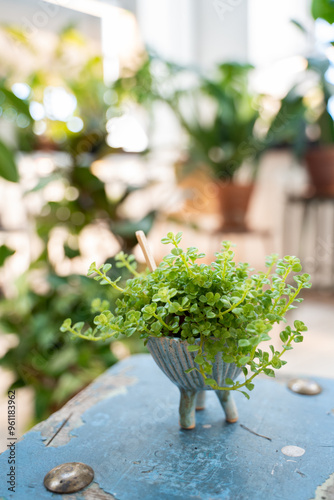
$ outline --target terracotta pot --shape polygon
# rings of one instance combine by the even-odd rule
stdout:
[[[312,186],[313,194],[324,196],[334,196],[334,146],[323,146],[309,149],[305,156],[306,163]]]
[[[172,382],[177,385],[180,391],[180,405],[179,409],[180,421],[180,427],[187,429],[193,429],[195,426],[195,409],[199,410],[204,409],[205,394],[204,391],[213,389],[209,386],[205,384],[203,376],[196,371],[186,374],[185,370],[195,366],[194,359],[197,353],[188,351],[187,346],[187,342],[180,339],[167,337],[155,338],[157,337],[150,337],[147,342],[147,346],[153,358],[159,367]],[[227,377],[234,380],[238,377],[242,370],[233,363],[225,363],[222,359],[220,355],[217,355],[213,367],[213,371],[211,377],[222,387],[227,386],[223,383]],[[233,423],[238,420],[238,415],[236,407],[230,391],[226,390],[217,390],[216,393],[224,411],[228,422]]]
[[[218,182],[220,211],[223,217],[223,223],[221,229],[225,231],[238,232],[242,232],[247,230],[246,218],[250,200],[254,189],[254,184],[240,185],[232,183]]]
[[[201,165],[196,169],[187,173],[184,170],[184,166],[182,163],[174,164],[175,175],[178,187],[182,190],[183,196],[183,202],[182,207],[179,211],[179,215],[183,218],[187,217],[196,221],[198,216],[216,214],[218,209],[218,189],[215,181],[213,180],[209,170],[205,165]]]

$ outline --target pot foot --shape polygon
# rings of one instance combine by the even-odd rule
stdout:
[[[196,424],[190,425],[192,426],[186,427],[182,426],[180,421],[179,420],[179,425],[181,429],[186,430],[193,430],[196,426]]]
[[[200,391],[197,393],[196,400],[196,411],[201,411],[205,409],[205,391]]]
[[[196,397],[197,393],[196,391],[186,390],[180,387],[180,401],[179,412],[180,418],[179,423],[181,428],[191,430],[189,429],[194,429],[196,424],[195,419]]]
[[[225,414],[226,420],[226,421],[230,423],[234,423],[238,421],[238,413],[237,408],[232,395],[231,396],[230,391],[215,391],[223,409]]]

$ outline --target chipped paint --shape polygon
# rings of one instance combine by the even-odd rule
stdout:
[[[80,496],[80,500],[116,500],[116,498],[111,494],[106,492],[102,489],[99,486],[96,482],[93,482],[92,484],[83,491],[81,492]],[[62,500],[79,500],[78,497],[78,493],[74,495],[70,494],[71,495],[63,495],[61,496]]]
[[[334,500],[334,473],[332,473],[326,481],[316,489],[315,493],[315,497],[310,500]]]
[[[292,457],[299,457],[305,454],[305,449],[302,448],[297,446],[291,445],[287,445],[289,446],[284,446],[281,450],[282,453],[287,456]]]
[[[62,498],[70,500],[130,500],[141,498],[148,500],[177,500],[187,498],[206,500],[227,500],[231,499],[268,500],[268,490],[270,499],[309,500],[315,493],[317,486],[333,473],[334,449],[328,441],[332,431],[332,420],[326,413],[333,405],[334,389],[332,380],[318,379],[325,391],[317,397],[317,406],[311,398],[298,398],[285,387],[270,380],[259,380],[258,387],[249,401],[236,393],[241,422],[250,429],[262,429],[273,441],[261,439],[238,426],[231,426],[222,421],[220,408],[213,393],[208,392],[206,410],[198,414],[198,427],[192,433],[178,429],[177,411],[179,400],[178,390],[156,366],[150,356],[138,355],[123,361],[107,372],[111,385],[98,379],[92,387],[86,389],[89,398],[102,391],[97,403],[88,404],[88,409],[71,407],[58,418],[58,428],[73,409],[85,424],[71,431],[71,439],[66,446],[45,446],[55,428],[55,420],[51,418],[47,438],[35,429],[30,431],[17,443],[18,473],[17,492],[10,497],[5,487],[8,468],[8,450],[0,456],[0,494],[8,500],[52,500],[56,496],[44,488],[43,479],[46,473],[58,464],[74,461],[86,463],[94,469],[95,479],[86,489]],[[279,451],[288,443],[297,443],[307,451],[304,455],[291,461]],[[126,394],[121,390],[116,397],[110,398],[111,391],[119,390],[122,386],[116,384],[115,379],[121,371]],[[59,434],[68,433],[67,423]],[[85,408],[88,399],[82,393]],[[122,371],[125,366],[129,371]],[[212,425],[207,429],[202,427]]]
[[[97,381],[87,388],[79,393],[58,411],[46,420],[36,425],[32,430],[40,432],[47,444],[67,418],[69,420],[64,427],[48,446],[50,447],[57,447],[65,445],[74,437],[70,432],[80,427],[86,423],[82,417],[84,412],[95,405],[100,401],[127,393],[127,387],[136,383],[137,379],[133,377],[125,376],[124,371],[114,376],[103,374]]]

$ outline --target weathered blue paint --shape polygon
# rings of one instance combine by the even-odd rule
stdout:
[[[17,445],[17,486],[15,495],[8,495],[6,481],[8,452],[0,456],[0,493],[5,499],[30,500],[45,500],[57,498],[84,500],[103,498],[93,491],[103,490],[118,500],[133,500],[139,498],[147,500],[210,500],[308,500],[315,497],[315,491],[334,471],[334,416],[332,411],[334,404],[334,385],[332,380],[316,379],[324,389],[322,394],[311,397],[294,394],[283,385],[271,380],[259,379],[249,402],[237,393],[240,423],[258,433],[270,437],[271,441],[252,434],[238,424],[230,425],[224,421],[217,400],[212,393],[207,392],[207,410],[197,413],[197,428],[191,432],[178,429],[178,391],[157,367],[148,355],[133,356],[109,370],[109,384],[104,384],[98,379],[89,391],[105,392],[92,407],[82,413],[80,424],[70,431],[72,438],[58,447],[44,446],[54,431],[53,427],[54,415],[50,420],[50,436],[43,435],[35,430],[29,431]],[[59,463],[78,461],[91,465],[95,473],[94,483],[80,493],[61,497],[44,490],[43,479],[46,473]],[[291,459],[280,452],[285,445],[295,445],[306,449],[304,456]],[[113,392],[113,385],[119,386],[120,375],[125,373],[134,382],[125,385],[126,390]],[[70,421],[59,434],[71,427]]]
[[[177,338],[163,337],[160,338],[152,337],[148,339],[147,346],[158,366],[165,374],[180,390],[179,421],[181,427],[185,429],[192,429],[196,426],[195,409],[197,405],[197,399],[203,399],[202,391],[213,390],[211,386],[206,384],[203,376],[196,370],[185,374],[185,370],[196,367],[195,358],[198,352],[189,352],[187,342]],[[241,373],[241,368],[237,367],[234,363],[225,363],[222,359],[221,355],[217,354],[214,363],[211,377],[222,387],[226,386],[225,379],[229,378],[234,381]],[[238,419],[238,412],[232,394],[228,391],[216,391],[219,400],[221,404],[228,422],[235,423]]]

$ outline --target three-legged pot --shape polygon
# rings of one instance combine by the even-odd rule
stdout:
[[[200,410],[204,409],[205,401],[205,391],[214,389],[205,383],[203,376],[195,370],[187,374],[184,371],[195,366],[194,359],[197,353],[188,351],[187,346],[187,342],[180,339],[167,337],[150,337],[147,342],[147,346],[158,366],[173,383],[179,387],[180,393],[180,404],[179,408],[180,422],[180,426],[185,429],[193,429],[195,426],[195,410]],[[235,380],[241,372],[241,368],[232,363],[226,363],[222,360],[221,355],[217,355],[213,367],[213,371],[211,377],[217,382],[220,387],[226,386],[224,382],[226,378]],[[238,415],[236,406],[231,393],[227,390],[215,390],[225,414],[226,421],[233,423],[238,420]]]

